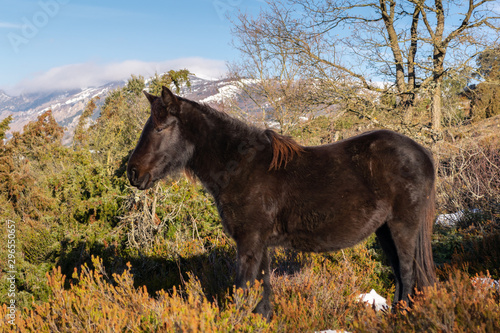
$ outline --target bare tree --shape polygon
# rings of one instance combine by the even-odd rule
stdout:
[[[296,76],[313,78],[327,87],[328,94],[322,94],[324,103],[336,102],[337,96],[354,96],[360,89],[396,95],[397,104],[405,112],[410,112],[418,94],[429,92],[432,97],[432,125],[435,130],[441,130],[441,93],[443,78],[452,72],[462,71],[477,54],[498,40],[499,20],[497,1],[491,0],[469,1],[464,3],[460,1],[390,0],[369,1],[353,0],[331,1],[309,0],[284,0],[278,2],[268,1],[269,9],[261,13],[258,18],[252,19],[242,14],[234,30],[240,49],[245,56],[255,60],[254,48],[247,48],[249,40],[260,50],[259,60],[275,61],[273,73],[279,72],[281,55],[286,54],[287,67],[296,66]],[[370,80],[388,81],[393,83],[383,87],[378,83]],[[263,73],[268,67],[263,67],[258,70]],[[250,67],[256,64],[247,62]]]
[[[286,133],[296,124],[300,117],[312,112],[317,108],[310,100],[312,93],[316,88],[304,79],[307,67],[300,63],[299,58],[292,51],[287,42],[263,35],[264,30],[273,30],[271,23],[264,20],[260,21],[256,27],[255,22],[243,14],[240,18],[241,25],[234,29],[234,35],[237,40],[236,46],[245,56],[243,60],[230,66],[230,76],[239,82],[240,87],[247,96],[251,98],[257,107],[261,117],[260,121],[268,125],[270,120],[277,121],[281,132]]]
[[[435,129],[440,129],[442,116],[441,111],[441,94],[443,79],[447,71],[452,71],[468,62],[486,47],[478,38],[481,30],[486,30],[482,33],[493,32],[497,42],[500,29],[500,15],[495,12],[495,4],[498,8],[497,1],[482,0],[478,1],[471,0],[465,5],[457,1],[448,3],[441,0],[435,0],[433,5],[428,5],[422,0],[410,0],[422,14],[422,20],[427,31],[427,36],[423,36],[422,41],[432,45],[432,74],[427,80],[433,84],[432,103],[432,124]],[[450,12],[451,4],[465,11],[459,15],[461,19],[459,26],[448,26],[444,23]],[[465,55],[466,60],[453,64],[455,68],[446,64],[445,59],[448,52],[459,52],[451,55],[454,60],[458,60]],[[466,53],[467,48],[473,49]]]

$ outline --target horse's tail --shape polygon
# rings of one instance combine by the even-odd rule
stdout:
[[[422,218],[424,219],[420,225],[419,234],[418,232],[416,251],[414,265],[414,269],[417,288],[420,289],[424,287],[433,285],[436,281],[435,266],[434,266],[431,243],[432,230],[435,216],[435,189],[433,183],[432,189],[427,199],[426,206]]]

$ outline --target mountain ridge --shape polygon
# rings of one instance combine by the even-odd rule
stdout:
[[[124,87],[127,83],[126,80],[109,82],[97,87],[91,87],[76,89],[65,91],[51,91],[34,93],[22,94],[18,96],[11,96],[4,91],[0,90],[0,120],[12,115],[13,119],[10,125],[10,129],[7,133],[7,138],[12,137],[12,132],[22,132],[24,126],[28,123],[37,119],[37,117],[48,110],[52,110],[53,115],[58,124],[65,127],[65,134],[63,140],[64,144],[69,144],[72,139],[73,133],[79,118],[89,101],[93,98],[97,96],[104,100],[109,92],[115,89]],[[194,76],[190,77],[191,84],[190,88],[183,86],[180,93],[181,96],[200,102],[211,104],[218,104],[223,103],[226,99],[235,97],[241,92],[237,84],[227,79],[209,80]]]

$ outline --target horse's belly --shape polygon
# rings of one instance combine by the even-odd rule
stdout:
[[[285,247],[308,252],[325,252],[334,251],[354,246],[367,237],[364,235],[359,234],[355,235],[353,234],[347,235],[337,234],[330,232],[313,233],[309,232],[303,232],[301,233],[297,233],[282,235],[276,238],[279,242],[272,242],[272,245],[284,246]]]
[[[390,212],[389,205],[385,202],[379,201],[374,204],[372,209],[359,209],[352,208],[348,213],[331,211],[312,211],[300,214],[295,214],[289,215],[287,221],[282,221],[274,234],[277,245],[294,248],[303,251],[321,252],[334,251],[353,246],[365,239],[374,232],[386,221]]]

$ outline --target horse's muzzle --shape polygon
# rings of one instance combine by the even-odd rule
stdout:
[[[141,178],[139,175],[139,173],[136,168],[132,167],[131,168],[127,168],[127,175],[131,185],[139,189],[139,190],[143,190],[147,189],[151,187],[153,183],[151,180],[151,177],[149,173],[145,173]]]

